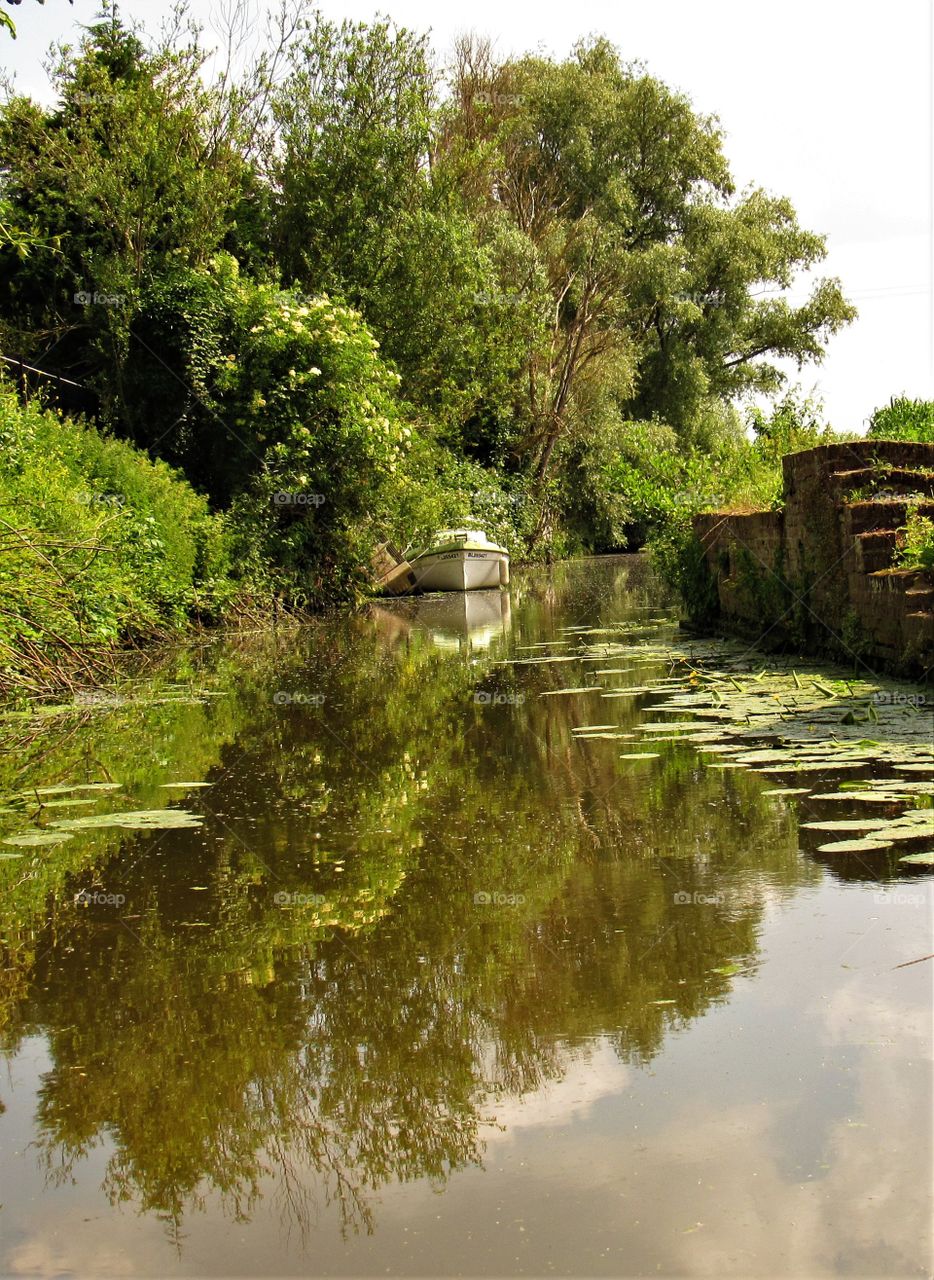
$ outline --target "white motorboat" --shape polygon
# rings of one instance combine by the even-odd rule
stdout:
[[[509,555],[505,548],[489,540],[484,532],[476,529],[453,529],[440,532],[429,547],[408,559],[418,591],[464,591],[507,586],[509,581]]]

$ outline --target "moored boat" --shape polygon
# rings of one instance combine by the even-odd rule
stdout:
[[[452,529],[441,531],[428,547],[419,553],[410,557],[409,563],[419,591],[462,591],[496,588],[509,585],[509,556],[506,549],[488,539],[485,533],[476,529]]]

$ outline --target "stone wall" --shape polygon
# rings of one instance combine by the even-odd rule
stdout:
[[[717,624],[767,647],[789,647],[870,663],[914,674],[928,674],[934,667],[934,578],[929,574],[893,567],[900,529],[912,509],[934,518],[934,446],[894,441],[863,441],[823,446],[784,457],[784,500],[781,509],[746,513],[705,513],[694,518],[694,528],[702,546],[706,568],[713,581]]]

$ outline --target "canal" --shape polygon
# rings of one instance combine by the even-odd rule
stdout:
[[[931,935],[934,762],[930,701],[919,687],[684,636],[642,557],[617,557],[516,572],[510,591],[383,602],[296,628],[228,636],[161,657],[117,694],[85,695],[76,706],[0,720],[0,887],[2,894],[0,1272],[16,1276],[456,1275],[925,1276],[931,1269]]]

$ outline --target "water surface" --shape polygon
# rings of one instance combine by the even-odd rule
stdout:
[[[652,759],[629,761],[628,738],[580,738],[573,729],[604,723],[639,740],[654,698],[553,693],[580,684],[621,691],[668,675],[663,659],[580,662],[583,628],[675,638],[672,616],[641,558],[625,557],[518,573],[509,592],[385,603],[296,630],[228,638],[172,657],[117,706],[92,701],[80,715],[5,722],[0,794],[9,796],[0,834],[63,831],[50,823],[103,813],[181,811],[191,825],[145,829],[72,827],[64,844],[1,846],[3,956],[0,1271],[12,1275],[484,1275],[923,1276],[931,1270],[931,962],[895,967],[931,952],[931,872],[888,855],[821,855],[804,821],[844,814],[807,794],[768,795],[789,780],[727,767],[689,741],[660,741]],[[43,791],[105,781],[111,790]],[[575,661],[512,664],[538,654]],[[807,778],[812,795],[838,781]]]

